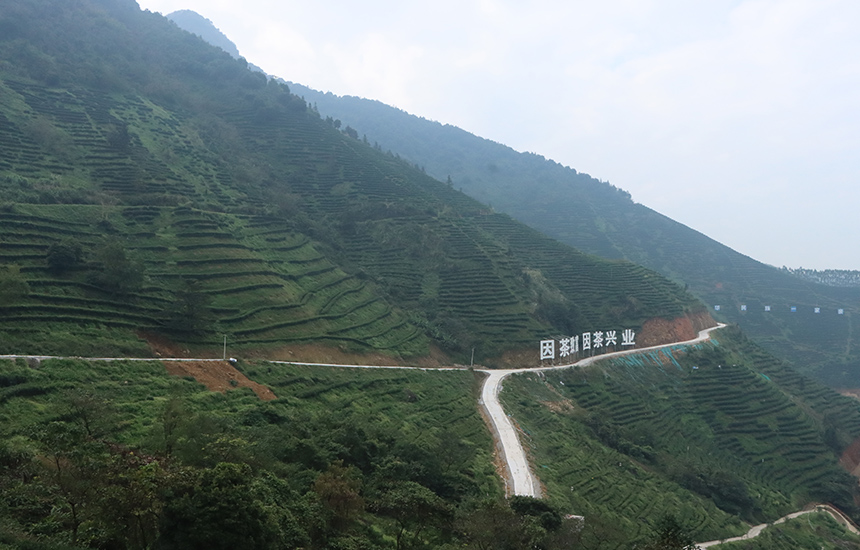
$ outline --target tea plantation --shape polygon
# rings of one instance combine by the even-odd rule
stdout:
[[[659,352],[607,360],[592,368],[519,375],[510,378],[501,397],[521,426],[550,500],[580,513],[612,518],[633,536],[645,536],[653,519],[671,512],[687,524],[697,541],[722,539],[733,517],[755,524],[771,521],[812,502],[830,502],[856,512],[852,486],[857,485],[837,463],[842,450],[860,435],[860,412],[855,400],[843,397],[792,370],[744,338],[735,328],[714,333],[711,340],[691,350],[665,348]]]

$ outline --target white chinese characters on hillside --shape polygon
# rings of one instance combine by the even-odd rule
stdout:
[[[555,340],[542,340],[540,350],[541,360],[551,359],[555,358]]]
[[[590,331],[577,335],[556,340],[552,339],[542,340],[540,344],[540,360],[556,360],[556,349],[560,358],[566,358],[583,351],[611,347],[616,348],[618,344],[619,331],[615,330]],[[634,330],[627,328],[620,333],[622,347],[636,346],[635,338],[636,334]]]

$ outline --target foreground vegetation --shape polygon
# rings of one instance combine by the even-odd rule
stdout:
[[[0,523],[4,544],[25,548],[81,547],[144,548],[578,548],[662,548],[657,541],[674,533],[682,540],[713,540],[745,533],[749,525],[773,520],[812,501],[830,502],[856,518],[856,482],[837,466],[838,455],[860,435],[860,413],[856,404],[797,374],[733,331],[723,331],[713,343],[608,361],[591,368],[518,375],[507,380],[502,401],[518,423],[548,498],[544,501],[522,498],[506,500],[493,461],[493,443],[476,406],[482,375],[469,371],[339,369],[254,362],[239,364],[245,375],[272,388],[277,398],[265,403],[246,387],[214,394],[190,378],[169,376],[159,362],[0,361]],[[564,516],[586,516],[585,524]],[[828,538],[816,531],[810,537]]]
[[[529,498],[503,499],[502,486],[493,466],[493,444],[475,405],[480,376],[469,371],[427,372],[416,370],[344,370],[263,364],[242,364],[245,374],[272,387],[279,398],[265,403],[244,387],[223,394],[209,392],[191,379],[171,377],[158,362],[92,363],[74,360],[48,360],[34,368],[18,362],[0,361],[0,548],[354,548],[377,549],[436,548],[615,548],[603,540],[608,526],[595,515],[584,524],[564,518],[568,510]],[[656,541],[661,533],[659,524],[652,536]]]
[[[280,398],[266,403],[246,389],[212,394],[191,380],[169,376],[159,362],[95,363],[51,359],[36,369],[8,362],[2,363],[2,507],[0,511],[6,542],[93,547],[137,548],[412,547],[451,539],[457,507],[497,501],[501,491],[491,463],[492,444],[472,400],[475,379],[470,372],[437,374],[411,371],[350,372],[265,365],[249,367],[248,375],[265,374]]]

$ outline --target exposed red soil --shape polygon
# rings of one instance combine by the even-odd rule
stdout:
[[[860,477],[860,438],[853,441],[843,452],[840,458],[840,465],[847,471],[856,477]],[[858,399],[860,399],[860,388],[842,389],[837,390],[840,394]]]
[[[842,395],[850,397],[860,400],[860,388],[856,388],[852,389],[848,388],[846,389],[837,389],[836,391]]]
[[[533,367],[538,367],[542,365],[539,357],[537,341],[534,348],[506,351],[499,360],[495,362],[495,366],[505,369]]]
[[[857,439],[845,450],[840,458],[840,465],[854,476],[860,477],[860,439]]]
[[[645,322],[636,339],[638,347],[645,347],[693,339],[697,336],[700,330],[716,326],[715,322],[708,312],[702,312],[698,314],[690,315],[669,320],[661,318],[655,318]]]
[[[270,388],[250,380],[227,361],[209,362],[199,361],[180,362],[162,361],[170,375],[183,376],[191,376],[210,390],[223,393],[229,390],[241,387],[250,387],[261,400],[269,401],[277,398]]]
[[[208,352],[195,349],[193,351],[182,345],[174,342],[164,335],[144,331],[140,331],[137,335],[146,341],[154,356],[158,357],[179,358],[194,357],[201,358],[214,358],[221,357],[221,350],[219,349],[216,354],[214,350]]]

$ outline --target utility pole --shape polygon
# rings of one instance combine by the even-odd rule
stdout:
[[[225,360],[226,360],[226,346],[227,336],[225,333],[224,337],[223,350],[223,354],[222,359]]]
[[[474,358],[474,352],[475,348],[473,346],[471,349],[471,350],[470,368],[474,367],[473,366]]]

